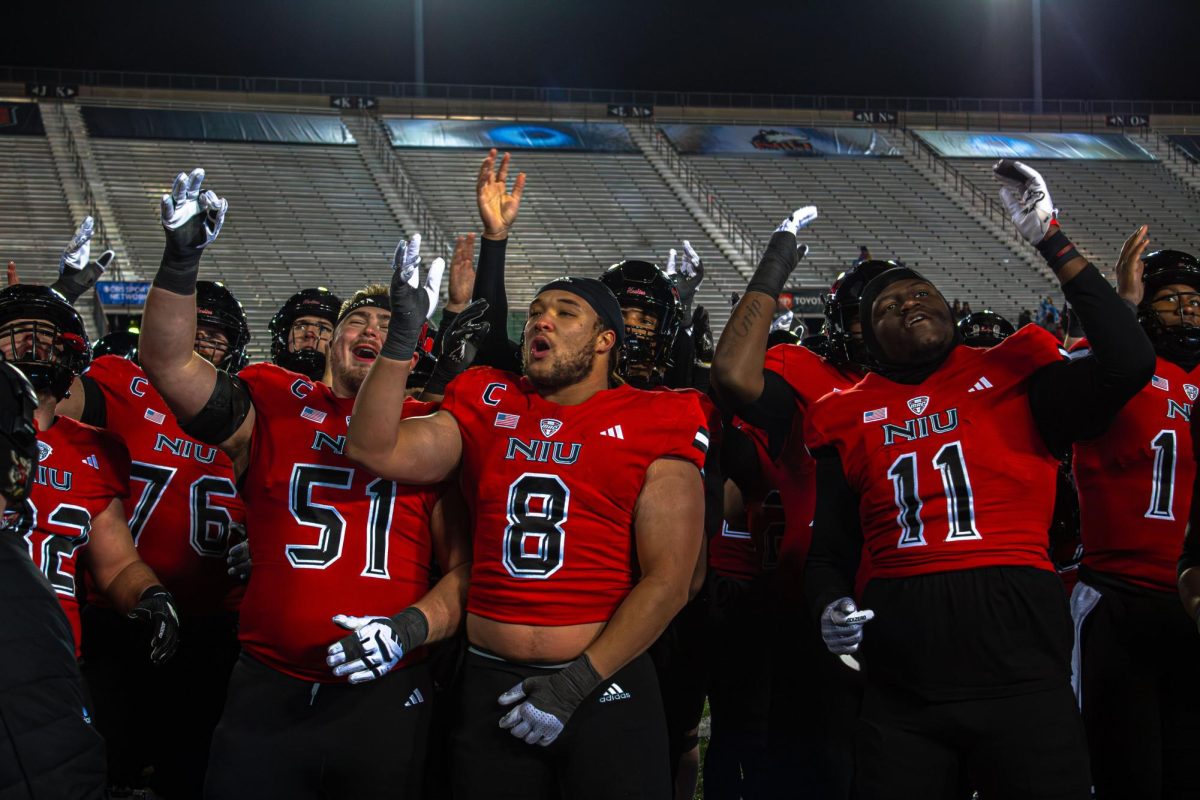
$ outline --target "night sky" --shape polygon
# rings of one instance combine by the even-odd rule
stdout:
[[[930,96],[1027,97],[1031,94],[1031,0],[811,0],[711,3],[650,0],[425,0],[426,78],[429,82],[578,87]],[[412,80],[413,0],[204,0],[194,3],[133,0],[62,4],[24,3],[4,14],[9,19],[0,64],[268,76]],[[1199,99],[1200,3],[1195,0],[1043,0],[1044,85],[1046,98]]]

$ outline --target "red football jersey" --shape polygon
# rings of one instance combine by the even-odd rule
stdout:
[[[337,398],[329,387],[265,362],[244,368],[238,376],[249,389],[256,412],[249,461],[242,487],[253,572],[240,608],[240,642],[247,653],[276,670],[306,681],[336,681],[325,663],[326,647],[348,634],[330,620],[336,613],[359,616],[394,615],[430,590],[432,557],[430,516],[441,491],[440,487],[398,485],[375,476],[342,455],[354,398]],[[420,416],[434,410],[430,404],[404,400],[403,416]]]
[[[49,580],[71,624],[75,640],[76,656],[80,656],[81,637],[78,562],[81,552],[88,545],[93,520],[116,499],[125,500],[129,493],[130,460],[128,452],[115,436],[66,417],[58,417],[48,430],[38,432],[39,461],[33,490],[28,501],[32,515],[31,529],[25,536],[33,562]]]
[[[231,522],[244,523],[246,513],[236,490],[231,459],[216,447],[197,442],[184,433],[158,392],[149,384],[141,368],[127,359],[104,355],[93,362],[86,373],[102,391],[105,402],[105,429],[121,438],[131,456],[132,500],[126,509],[129,526],[140,556],[172,593],[184,614],[208,615],[237,608],[244,585],[228,576],[225,560]]]
[[[634,508],[650,464],[660,458],[682,458],[702,470],[709,439],[703,411],[696,392],[642,391],[626,385],[600,392],[582,404],[567,407],[543,399],[526,380],[506,372],[484,367],[470,369],[449,384],[442,408],[455,416],[463,439],[462,481],[474,521],[473,563],[468,599],[469,612],[505,623],[551,626],[607,621],[634,585],[637,567],[634,543]]]
[[[774,570],[780,560],[780,551],[785,539],[785,507],[778,486],[796,487],[802,485],[801,481],[789,480],[786,468],[770,459],[761,431],[736,418],[733,424],[754,444],[763,482],[752,491],[743,493],[743,503],[747,518],[723,526],[721,533],[709,543],[708,565],[715,573],[746,580],[752,579],[766,571]]]
[[[1079,494],[1083,566],[1113,575],[1135,584],[1164,591],[1176,592],[1176,568],[1186,529],[1196,468],[1189,418],[1200,391],[1200,367],[1190,372],[1159,356],[1152,381],[1125,405],[1105,433],[1094,441],[1076,444],[1074,451],[1074,473]]]
[[[848,484],[858,496],[866,559],[872,578],[891,578],[992,566],[1028,566],[1052,570],[1047,551],[1058,463],[1040,436],[1029,404],[1028,377],[1039,368],[1062,359],[1054,336],[1035,326],[1027,326],[997,346],[986,350],[957,346],[939,370],[919,385],[899,384],[873,373],[850,390],[828,396],[815,404],[809,416],[807,438],[811,449],[833,446],[839,454]]]
[[[813,517],[815,510],[815,463],[805,447],[805,419],[814,403],[826,394],[849,389],[862,379],[862,375],[852,370],[836,366],[803,346],[781,343],[766,352],[765,368],[782,376],[796,395],[797,403],[792,432],[778,465],[771,467],[769,458],[761,459],[764,471],[770,469],[772,484],[780,491],[785,511],[785,529],[779,554],[780,561],[799,574],[803,569],[811,542]]]

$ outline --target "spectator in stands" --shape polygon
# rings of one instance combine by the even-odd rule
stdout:
[[[1059,310],[1055,307],[1053,299],[1047,295],[1040,303],[1038,313],[1038,323],[1048,330],[1052,330],[1055,325],[1059,323],[1060,319],[1060,315]]]
[[[1021,311],[1018,317],[1017,328],[1019,329],[1027,325],[1032,324],[1033,320],[1033,313],[1027,309]]]
[[[969,303],[969,301],[963,301],[959,311],[960,313],[958,320],[966,317],[973,313]]]
[[[872,256],[867,245],[860,245],[860,252],[858,257],[854,264],[856,266],[866,261],[872,260]]]
[[[962,307],[959,300],[955,299],[952,304],[951,309],[954,320],[957,321],[961,319],[963,315],[962,312]]]

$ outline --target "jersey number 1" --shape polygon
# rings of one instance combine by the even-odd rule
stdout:
[[[945,444],[933,458],[933,465],[940,473],[947,502],[948,532],[945,541],[953,541],[982,538],[976,528],[972,489],[960,441]],[[901,529],[898,548],[927,545],[921,513],[923,504],[919,490],[917,454],[909,453],[897,458],[888,470],[888,476],[893,484],[895,502],[899,510],[897,520]]]

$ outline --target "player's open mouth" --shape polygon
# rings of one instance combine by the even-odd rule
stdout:
[[[539,359],[547,356],[551,348],[550,342],[543,336],[537,336],[532,339],[530,343],[530,353],[532,358]]]
[[[905,320],[905,327],[910,328],[921,322],[926,322],[931,319],[924,312],[916,312]]]
[[[351,352],[357,361],[372,362],[377,358],[378,353],[376,349],[367,345],[361,345],[352,348]]]

